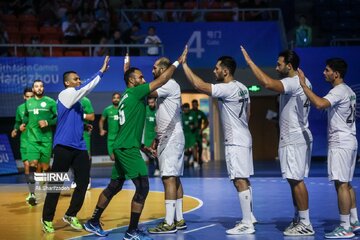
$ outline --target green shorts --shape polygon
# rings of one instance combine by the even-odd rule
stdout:
[[[27,148],[28,143],[26,142],[22,143],[21,141],[20,145],[20,149],[21,159],[23,162],[28,161]]]
[[[28,161],[38,160],[39,163],[44,163],[49,164],[50,162],[51,155],[52,151],[52,143],[50,142],[28,142],[27,147],[27,155]]]
[[[115,140],[108,140],[107,143],[107,148],[109,156],[111,156],[112,153],[113,155],[113,145]]]
[[[141,156],[139,148],[133,147],[135,148],[123,149],[114,149],[115,161],[115,163],[112,170],[112,176],[111,178],[115,180],[116,179],[120,178],[131,179],[141,176],[148,176],[148,170],[146,165],[145,162]]]
[[[192,148],[196,145],[196,135],[195,137],[194,133],[184,133],[185,139],[185,149]]]

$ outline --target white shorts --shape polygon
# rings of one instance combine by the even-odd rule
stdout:
[[[252,147],[245,147],[234,145],[226,145],[225,148],[225,156],[228,173],[230,179],[241,178],[248,178],[252,175],[254,174],[253,162]]]
[[[354,150],[352,149],[330,148],[328,151],[328,176],[330,181],[337,180],[341,182],[351,182],[352,180],[355,168],[356,159],[357,155],[357,149]]]
[[[312,145],[312,141],[309,145],[305,144],[288,145],[283,147],[280,147],[278,151],[280,161],[282,176],[285,179],[302,180],[306,177],[308,177],[310,167],[311,159]]]
[[[160,172],[160,176],[181,176],[183,175],[184,163],[184,143],[178,143],[174,142],[170,143],[169,142],[165,145],[163,145],[159,144],[158,149],[158,155]]]

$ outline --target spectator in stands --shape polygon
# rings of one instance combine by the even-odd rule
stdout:
[[[113,35],[111,39],[109,40],[109,44],[123,44],[123,42],[121,38],[122,37],[121,32],[119,29],[116,29],[113,33]],[[123,56],[126,54],[124,54],[125,52],[123,48],[117,47],[112,47],[110,50],[110,55],[113,56]]]
[[[296,41],[295,43],[296,47],[306,47],[311,46],[312,42],[312,28],[308,25],[307,24],[307,19],[305,15],[301,15],[299,18],[299,25],[296,29]]]
[[[27,56],[32,56],[36,57],[43,56],[42,49],[39,47],[35,46],[31,46],[26,49],[27,53]],[[32,36],[31,39],[31,44],[40,44],[40,40],[38,36]]]
[[[156,29],[154,26],[150,26],[148,29],[148,34],[145,39],[144,44],[156,44],[156,46],[149,46],[147,50],[147,55],[150,56],[158,56],[159,54],[159,48],[157,45],[161,44],[161,40],[160,39],[156,34]]]
[[[264,21],[272,19],[272,15],[270,11],[266,11],[260,10],[258,11],[251,11],[247,20],[251,20]],[[251,8],[268,8],[268,1],[266,0],[255,0],[253,1],[249,1],[248,7]]]
[[[183,7],[183,2],[177,1],[175,1],[174,4],[174,9],[171,16],[172,16],[172,21],[177,22],[185,22],[186,20],[186,18],[184,12],[182,11]],[[178,10],[180,11],[177,11]]]
[[[62,29],[64,36],[64,40],[69,44],[76,44],[81,42],[81,29],[78,23],[76,17],[71,13],[67,13],[68,19],[63,22],[62,25]]]
[[[94,20],[92,24],[90,26],[88,30],[88,34],[87,37],[91,39],[91,43],[94,44],[96,44],[100,42],[102,36],[107,36],[107,35],[104,30],[102,26],[102,23],[96,20]]]
[[[122,39],[125,44],[139,44],[141,39],[145,38],[144,37],[143,35],[138,35],[138,33],[140,29],[140,24],[137,22],[135,22],[131,27],[123,32],[123,34]],[[129,55],[134,56],[139,56],[140,54],[140,49],[138,48],[134,48],[134,47],[129,49]]]
[[[8,35],[4,28],[2,23],[0,23],[0,44],[8,44],[9,42]],[[8,56],[8,48],[6,47],[0,47],[0,56],[5,57],[3,56]]]
[[[166,17],[164,9],[164,2],[160,0],[157,0],[156,3],[156,9],[152,12],[151,19],[152,21],[157,22],[162,22],[166,20]]]
[[[110,13],[106,1],[100,0],[95,8],[95,19],[100,22],[101,22],[104,30],[107,34],[109,33],[110,25]]]
[[[101,46],[101,45],[109,43],[108,42],[108,41],[106,37],[102,37],[100,41],[98,46],[94,48],[93,56],[104,56],[109,55],[109,48]]]

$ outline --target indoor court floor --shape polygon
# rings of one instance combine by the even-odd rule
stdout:
[[[279,163],[274,161],[255,162],[255,174],[251,181],[253,192],[254,214],[258,221],[255,234],[249,235],[226,235],[225,230],[234,226],[241,218],[241,214],[238,196],[232,184],[227,177],[225,162],[213,162],[205,163],[202,169],[185,169],[182,181],[186,197],[184,197],[184,215],[188,228],[173,234],[162,234],[150,235],[155,240],[202,240],[241,239],[245,240],[266,239],[303,239],[323,239],[324,233],[333,230],[339,222],[336,194],[333,184],[326,179],[326,161],[313,161],[310,172],[310,176],[306,181],[309,193],[310,209],[310,216],[316,235],[309,237],[284,237],[282,232],[289,224],[293,215],[293,209],[289,186],[287,182],[281,178]],[[54,226],[57,231],[53,234],[43,234],[41,230],[40,218],[45,194],[38,194],[39,204],[34,207],[29,207],[25,202],[26,192],[18,191],[25,188],[23,173],[18,175],[0,176],[1,185],[0,208],[3,217],[0,219],[1,239],[80,239],[84,240],[103,239],[122,239],[126,230],[129,219],[130,203],[134,190],[133,184],[129,180],[124,186],[124,190],[114,198],[104,213],[101,219],[104,229],[110,231],[108,237],[98,237],[83,231],[77,231],[66,225],[61,219],[70,200],[70,196],[61,196],[54,221]],[[163,195],[163,188],[160,178],[150,177],[150,191],[141,220],[140,227],[145,229],[153,226],[161,221],[165,213]],[[80,220],[84,221],[91,216],[99,194],[108,183],[111,170],[109,166],[101,167],[97,166],[92,168],[92,189],[87,193],[84,205],[78,216]],[[355,177],[352,183],[356,192],[360,191],[359,170],[356,168]],[[360,235],[353,238],[360,239]]]

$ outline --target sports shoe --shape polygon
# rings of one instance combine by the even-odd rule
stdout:
[[[292,228],[289,228],[282,233],[286,236],[310,236],[315,234],[315,233],[311,224],[307,225],[301,222],[294,224]]]
[[[186,229],[187,227],[186,223],[184,219],[183,219],[179,221],[174,220],[174,221],[176,228],[176,229],[181,230]]]
[[[251,213],[251,218],[252,224],[257,224],[258,222],[253,213]]]
[[[177,229],[175,223],[171,224],[173,225],[168,225],[165,221],[160,223],[155,227],[153,228],[148,228],[148,232],[154,234],[158,234],[173,233],[177,232]]]
[[[234,228],[226,230],[226,233],[232,235],[236,235],[251,234],[255,232],[255,228],[254,228],[253,224],[246,224],[241,222],[237,224],[236,224]]]
[[[336,229],[329,233],[327,233],[325,234],[325,238],[330,239],[342,239],[353,238],[355,235],[352,230],[352,227],[350,227],[347,229],[341,226],[338,226]]]
[[[154,240],[150,237],[144,232],[141,230],[137,229],[135,230],[134,230],[130,232],[127,231],[124,236],[123,240]]]
[[[104,231],[102,228],[100,223],[96,224],[92,223],[89,221],[87,221],[83,226],[86,231],[90,232],[102,237],[108,235],[108,232]]]
[[[77,230],[82,230],[83,228],[83,227],[77,218],[78,217],[72,216],[70,216],[64,215],[63,220],[65,222],[69,224],[70,224],[71,227]]]
[[[30,192],[26,198],[26,202],[28,203],[31,196],[31,194]]]
[[[42,229],[45,233],[54,233],[55,231],[55,229],[54,229],[51,221],[43,221],[43,219],[41,219]]]
[[[284,232],[288,231],[288,230],[293,228],[301,221],[297,218],[298,219],[294,218],[293,219],[291,223],[290,223],[288,227],[284,230]]]
[[[75,186],[77,186],[75,182],[73,181],[71,184],[70,188],[73,189],[77,187]]]
[[[353,223],[351,223],[351,225],[353,233],[356,233],[360,231],[360,223],[358,220]]]
[[[27,202],[32,206],[33,206],[37,205],[37,201],[36,197],[34,193],[31,193],[29,197],[28,195]]]

